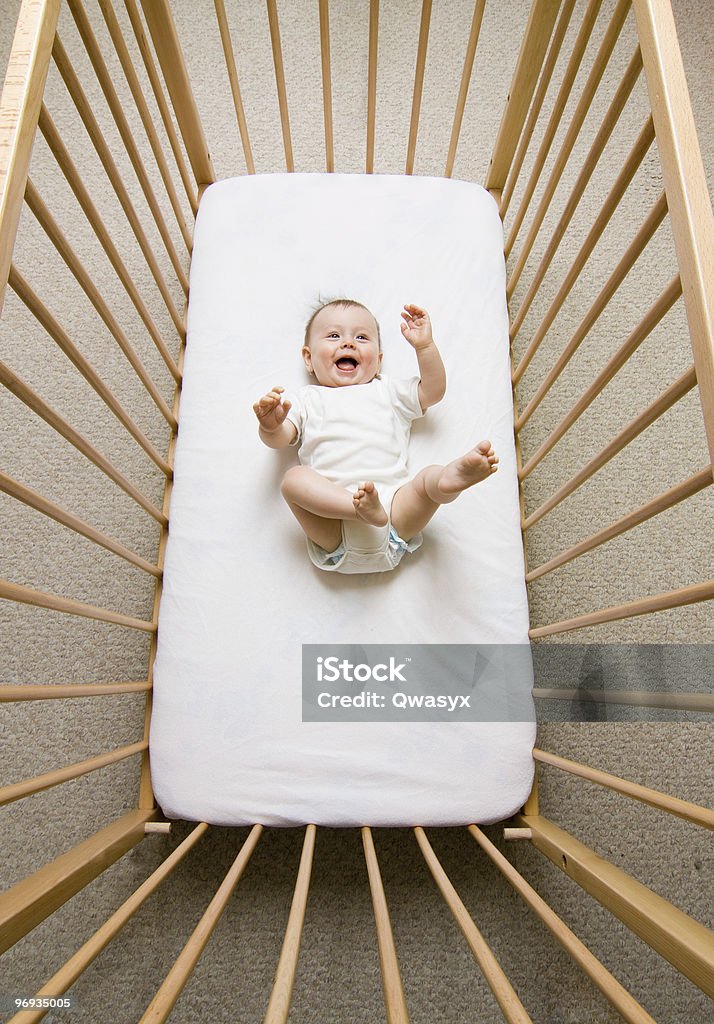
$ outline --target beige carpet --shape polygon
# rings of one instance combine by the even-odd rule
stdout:
[[[320,833],[291,1022],[373,1022],[384,1018],[373,918],[358,831]],[[267,832],[172,1017],[176,1022],[261,1020],[277,961],[300,852],[300,832]],[[550,1024],[608,1024],[619,1017],[492,867],[465,831],[431,830],[435,849],[534,1020]],[[246,832],[217,829],[209,835],[72,989],[77,1009],[54,1020],[130,1022],[139,1019],[228,868]],[[541,773],[542,812],[682,909],[711,926],[712,851],[701,829],[549,769]],[[496,1022],[500,1012],[407,832],[384,830],[375,834],[410,1011],[414,1022]],[[535,584],[529,592],[534,625],[711,577],[712,489]],[[696,390],[528,534],[531,567],[708,464]],[[144,511],[4,390],[0,396],[2,468],[148,559],[156,558],[158,528]],[[614,711],[608,721],[542,725],[538,745],[701,804],[712,800],[711,727],[703,722],[619,722]],[[150,619],[154,586],[141,571],[0,494],[6,579]],[[149,641],[142,632],[0,602],[3,682],[105,681],[145,677]],[[708,999],[531,847],[512,844],[509,858],[660,1024],[705,1020]],[[136,805],[137,757],[2,808],[2,882],[7,887]],[[163,477],[9,290],[0,334],[3,359],[79,430],[153,502],[161,504]],[[692,361],[681,303],[655,329],[632,360],[527,481],[526,510],[531,512]],[[143,700],[127,696],[8,707],[0,718],[6,778],[17,781],[137,739],[143,728]],[[190,831],[190,824],[177,823],[169,837],[150,837],[12,949],[2,961],[0,995],[33,993]],[[30,215],[24,211],[15,263],[161,454],[167,449],[168,429],[111,338]],[[534,452],[675,273],[669,230],[665,223],[523,435],[525,457]],[[487,6],[454,175],[483,181],[528,8],[526,0]],[[211,0],[175,0],[173,5],[218,178],[245,172]],[[420,7],[419,0],[387,0],[381,5],[377,171],[404,173]],[[415,173],[442,174],[472,8],[467,0],[434,3]],[[662,190],[654,160],[648,157],[523,381],[518,397],[522,409]],[[258,0],[227,4],[256,166],[261,173],[285,169],[265,5]],[[283,0],[279,5],[296,169],[324,170],[317,3],[307,0]],[[365,158],[368,4],[334,0],[330,6],[337,170],[360,172]],[[41,139],[34,152],[31,177],[94,276],[165,398],[171,401],[172,380]],[[159,293],[94,154],[53,67],[46,102],[83,175],[174,356],[178,345]],[[639,81],[514,346],[519,359],[645,119],[645,88]],[[708,0],[674,0],[674,8],[710,190],[714,173],[714,127],[710,89],[714,28]],[[678,643],[713,641],[711,603],[556,637],[556,642]],[[515,316],[532,274],[635,45],[632,13],[576,145],[575,169],[561,185],[511,307]],[[140,191],[65,6],[59,28],[134,198]],[[184,300],[143,198],[135,204],[181,314]],[[9,54],[19,0],[2,0],[0,61]],[[184,268],[189,258],[160,187],[156,189]],[[116,59],[110,72],[133,124],[137,121]],[[613,4],[606,0],[589,51],[599,44]],[[107,36],[97,3],[85,4],[101,40]],[[563,53],[568,53],[586,4],[579,2]],[[556,140],[556,151],[574,114],[572,101]],[[139,130],[141,152],[150,167],[152,156]],[[486,829],[503,850],[502,829]],[[123,4],[116,9],[128,34]]]

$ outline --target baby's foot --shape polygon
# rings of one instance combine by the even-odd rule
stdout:
[[[439,478],[438,487],[445,494],[456,494],[487,478],[493,473],[497,471],[499,459],[495,454],[490,441],[484,440],[463,456],[445,466]]]
[[[357,518],[371,525],[378,526],[385,526],[388,521],[388,516],[381,503],[377,491],[373,482],[367,481],[354,493],[353,500]]]

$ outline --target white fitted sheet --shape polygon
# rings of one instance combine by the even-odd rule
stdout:
[[[186,359],[159,624],[150,743],[152,782],[165,815],[226,825],[446,825],[500,820],[517,811],[529,793],[533,774],[534,722],[302,723],[301,652],[303,643],[527,643],[528,623],[513,435],[502,227],[492,198],[475,184],[436,178],[362,175],[276,174],[227,179],[208,188],[200,205],[192,263]],[[280,476],[297,460],[295,450],[271,451],[259,442],[251,403],[277,383],[294,390],[309,381],[300,356],[304,324],[317,302],[336,296],[354,297],[372,309],[381,324],[385,372],[402,377],[417,372],[416,357],[398,329],[401,307],[411,301],[428,309],[449,376],[446,398],[413,425],[409,469],[449,461],[488,436],[500,457],[500,472],[439,510],[425,531],[424,545],[393,572],[367,576],[320,572],[308,559],[304,537],[279,493]],[[498,683],[529,687],[522,678]]]

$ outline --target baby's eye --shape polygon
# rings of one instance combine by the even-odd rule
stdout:
[[[363,340],[367,341],[369,340],[367,336],[362,334],[357,336],[358,340]]]
[[[327,336],[330,338],[339,338],[339,334],[336,332],[332,332]]]

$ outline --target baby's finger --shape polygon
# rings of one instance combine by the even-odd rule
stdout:
[[[277,421],[281,423],[286,417],[290,407],[290,403],[286,403],[276,406],[275,411],[275,416]]]
[[[277,403],[269,399],[263,398],[253,407],[259,417],[265,417],[275,409]]]

